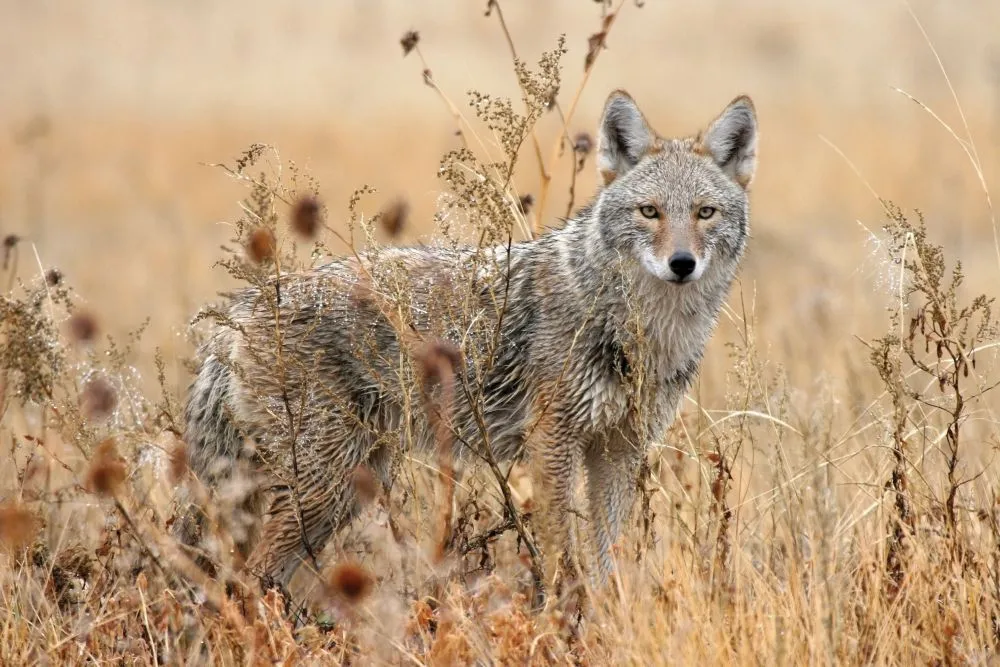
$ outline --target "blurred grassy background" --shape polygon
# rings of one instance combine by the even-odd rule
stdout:
[[[406,29],[420,30],[424,54],[439,86],[464,109],[467,89],[518,96],[506,45],[494,18],[484,17],[485,2],[391,0],[191,2],[2,0],[0,104],[0,234],[17,233],[35,245],[42,264],[61,268],[109,333],[120,335],[151,317],[138,366],[147,370],[154,346],[174,360],[190,352],[184,333],[189,316],[227,285],[223,271],[211,269],[244,191],[221,172],[200,163],[230,161],[252,142],[269,143],[318,178],[334,226],[342,229],[349,194],[364,183],[380,190],[364,207],[373,214],[384,199],[403,195],[414,205],[406,241],[426,236],[442,184],[435,178],[439,155],[457,144],[448,110],[422,80],[419,60],[402,56],[398,40]],[[882,211],[864,181],[882,196],[927,213],[931,234],[966,265],[971,288],[994,290],[1000,269],[983,191],[959,144],[924,110],[890,88],[895,85],[915,95],[961,132],[961,120],[931,50],[903,2],[851,0],[672,0],[648,0],[640,10],[628,2],[582,99],[573,129],[591,131],[610,88],[628,88],[663,135],[694,133],[738,93],[749,92],[757,104],[763,134],[759,175],[754,187],[754,241],[742,284],[747,307],[756,309],[764,352],[806,380],[861,351],[852,336],[883,331],[884,274],[864,226],[877,230]],[[988,183],[996,189],[1000,172],[1000,2],[911,0],[947,68],[978,145]],[[587,36],[599,28],[600,4],[578,0],[507,0],[504,9],[520,55],[531,62],[567,33],[563,96],[574,91],[582,75]],[[525,151],[517,188],[536,192],[539,175],[531,151]],[[29,245],[19,256],[22,277],[40,273]],[[548,215],[564,211],[566,164]],[[547,117],[538,130],[546,147],[558,131],[557,118]],[[593,168],[589,163],[577,192],[592,192]],[[857,166],[862,180],[822,136]],[[709,356],[710,366],[723,371],[726,359]]]

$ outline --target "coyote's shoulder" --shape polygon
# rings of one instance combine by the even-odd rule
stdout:
[[[205,350],[202,368],[192,387],[187,410],[187,438],[194,468],[210,481],[225,478],[251,438],[257,445],[256,464],[276,477],[258,544],[249,546],[248,566],[285,582],[306,553],[317,550],[359,510],[348,472],[367,465],[388,485],[392,477],[394,452],[401,446],[428,447],[432,438],[424,411],[410,408],[419,373],[413,357],[422,344],[443,339],[461,351],[449,424],[457,457],[503,460],[528,457],[537,471],[544,534],[561,550],[570,548],[569,511],[579,469],[587,470],[591,524],[601,570],[612,567],[610,548],[630,508],[635,475],[648,445],[663,434],[696,371],[745,247],[750,216],[746,191],[756,164],[756,119],[750,99],[738,98],[700,135],[679,141],[658,137],[628,95],[616,91],[607,102],[599,130],[598,167],[603,185],[590,202],[560,229],[533,240],[495,248],[432,247],[384,249],[372,255],[342,259],[309,272],[281,277],[277,313],[261,305],[271,296],[250,288],[232,298],[228,326],[218,328]]]

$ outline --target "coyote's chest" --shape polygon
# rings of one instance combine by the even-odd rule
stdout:
[[[669,425],[685,392],[696,373],[717,315],[713,300],[693,291],[687,298],[653,302],[655,306],[632,320],[633,326],[620,324],[611,344],[602,344],[600,355],[594,355],[580,372],[585,379],[581,400],[586,402],[591,423],[596,431],[620,431],[634,434],[645,440],[656,438]]]

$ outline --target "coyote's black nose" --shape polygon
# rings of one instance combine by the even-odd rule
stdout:
[[[677,252],[672,255],[669,260],[669,266],[671,270],[679,279],[683,279],[693,273],[696,267],[696,259],[690,252]]]

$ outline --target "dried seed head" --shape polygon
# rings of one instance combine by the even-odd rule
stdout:
[[[380,215],[380,222],[381,226],[387,235],[392,238],[396,237],[403,231],[407,224],[409,215],[410,208],[408,202],[402,198],[397,198],[386,206],[382,211]]]
[[[259,227],[252,232],[247,243],[246,250],[249,257],[252,261],[258,264],[268,263],[274,259],[276,248],[276,242],[274,234],[271,230],[265,227]]]
[[[573,148],[574,152],[583,156],[589,155],[593,148],[594,143],[591,135],[586,132],[579,132],[574,136],[573,143]]]
[[[600,50],[606,46],[607,28],[591,35],[588,39],[588,50],[585,58],[584,71],[588,71],[593,67]]]
[[[365,505],[369,504],[376,498],[378,491],[378,484],[371,470],[366,466],[362,465],[355,468],[351,473],[350,478],[357,498],[360,504]]]
[[[343,599],[352,604],[357,604],[367,596],[373,585],[373,580],[370,574],[362,567],[355,563],[347,562],[336,565],[328,576],[327,588],[330,595]]]
[[[48,286],[53,287],[57,286],[62,282],[63,276],[62,272],[57,268],[50,268],[45,274],[45,281]]]
[[[3,260],[2,267],[5,271],[8,267],[10,258],[15,248],[22,238],[15,234],[10,234],[5,237],[3,241]]]
[[[91,343],[96,338],[98,330],[96,319],[87,312],[78,311],[72,314],[66,324],[68,333],[71,340],[76,343],[82,344]]]
[[[428,344],[421,352],[418,357],[422,376],[425,386],[430,387],[454,378],[455,372],[463,367],[461,352],[452,343],[442,340],[438,340]]]
[[[169,452],[169,472],[171,481],[176,483],[183,479],[189,468],[189,461],[187,445],[183,442],[178,442]]]
[[[530,211],[534,203],[534,199],[533,195],[529,194],[525,194],[519,198],[518,202],[519,210],[522,215],[527,215]]]
[[[558,100],[559,89],[557,85],[550,90],[548,97],[545,101],[544,107],[546,111],[550,111],[555,108]]]
[[[724,501],[725,491],[726,490],[724,480],[718,475],[713,481],[711,485],[711,492],[714,499],[717,503],[721,503]]]
[[[80,405],[83,415],[89,420],[104,419],[111,415],[117,403],[115,390],[104,377],[94,377],[87,382],[83,389],[80,399]]]
[[[0,545],[10,550],[18,550],[30,544],[33,540],[37,532],[39,524],[37,517],[22,506],[11,503],[0,505]]]
[[[302,237],[306,239],[311,239],[315,237],[321,224],[321,208],[320,204],[316,198],[312,196],[306,196],[299,199],[295,204],[292,210],[291,221],[291,226],[294,231]]]
[[[113,439],[109,438],[100,443],[95,450],[88,469],[86,479],[86,488],[95,493],[105,496],[112,496],[116,494],[125,480],[126,476],[125,463],[118,454]]]
[[[404,58],[418,45],[420,39],[419,32],[411,30],[404,34],[400,41],[403,51]]]

